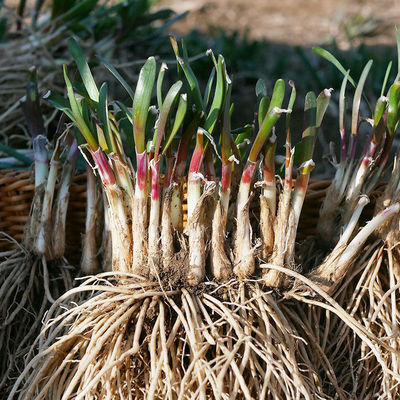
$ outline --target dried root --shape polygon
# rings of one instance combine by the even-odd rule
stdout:
[[[306,284],[301,289],[298,285],[286,295],[297,301],[292,312],[299,316],[299,321],[314,329],[313,334],[321,350],[321,356],[316,356],[313,362],[318,371],[324,362],[329,363],[331,369],[336,375],[336,379],[343,391],[341,398],[365,399],[373,395],[380,399],[397,398],[400,393],[400,377],[398,365],[399,342],[398,333],[398,323],[399,313],[397,305],[400,285],[394,274],[393,259],[390,255],[391,251],[387,250],[388,258],[384,256],[386,252],[380,241],[368,246],[360,259],[355,260],[352,273],[330,297],[321,287],[321,283],[310,281],[298,274],[290,273]],[[308,341],[308,336],[303,333],[302,337]],[[316,300],[316,295],[324,300]]]
[[[233,280],[222,286],[212,282],[201,285],[194,294],[185,288],[164,289],[158,284],[128,273],[104,274],[89,279],[84,284],[61,297],[49,310],[41,336],[37,339],[38,355],[29,359],[9,398],[50,399],[66,399],[72,396],[77,399],[163,398],[278,399],[295,398],[362,399],[376,393],[379,398],[398,398],[400,380],[398,361],[399,342],[397,335],[399,312],[397,308],[399,288],[398,261],[391,250],[385,263],[383,248],[377,244],[370,247],[333,299],[318,284],[292,270],[269,264],[268,268],[303,282],[304,288],[297,286],[278,301],[257,282]],[[65,311],[65,307],[79,293],[91,293],[90,298]],[[103,279],[110,275],[115,276],[111,280]],[[58,316],[60,305],[64,311]],[[389,272],[383,271],[386,264]]]
[[[352,361],[355,365],[356,384],[354,384],[354,392],[359,393],[359,398],[365,398],[366,394],[373,393],[378,399],[397,399],[400,395],[400,382],[399,355],[400,348],[399,327],[400,281],[394,270],[399,269],[399,261],[394,254],[397,246],[383,245],[377,241],[368,251],[369,256],[361,258],[356,264],[356,277],[351,284],[347,285],[339,292],[340,296],[346,298],[347,308],[357,321],[377,338],[377,351],[379,358],[368,348],[364,342],[357,341],[353,336],[348,334],[344,327],[338,324],[337,335],[347,339],[337,347],[345,346],[352,349],[354,353]],[[333,355],[343,364],[344,360],[340,352],[336,351]]]
[[[21,250],[16,250],[0,264],[0,294],[1,298],[0,315],[0,351],[2,355],[0,366],[0,390],[7,392],[23,366],[23,360],[40,331],[43,318],[47,309],[54,301],[58,297],[72,286],[71,267],[61,261],[55,261],[47,263],[44,257],[39,258]]]
[[[104,279],[104,275],[87,280],[80,288],[73,290],[61,297],[48,313],[45,327],[38,342],[39,354],[31,359],[15,385],[9,398],[50,399],[66,399],[72,396],[76,399],[163,399],[216,398],[243,399],[328,398],[324,393],[325,388],[311,361],[314,347],[302,339],[286,306],[278,305],[271,293],[261,290],[257,283],[232,281],[225,286],[206,284],[201,292],[191,293],[185,289],[164,291],[158,284],[141,282],[134,275],[124,274],[124,286]],[[60,304],[64,305],[78,292],[93,292],[89,299],[65,311],[58,318],[54,314]]]

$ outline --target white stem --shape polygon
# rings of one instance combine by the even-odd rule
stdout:
[[[241,180],[237,201],[237,228],[235,242],[235,267],[234,271],[237,276],[243,278],[254,273],[255,264],[254,263],[254,251],[252,245],[252,230],[249,218],[248,207],[250,188],[250,183],[244,183]]]
[[[307,177],[305,174],[304,178],[307,179],[307,183],[304,185],[300,186],[296,186],[293,195],[293,210],[295,219],[295,230],[297,230],[297,228],[299,221],[307,189],[309,177],[309,173]]]
[[[112,262],[114,271],[126,271],[131,272],[131,267],[132,263],[131,258],[131,253],[132,235],[130,226],[128,221],[129,219],[129,208],[119,187],[116,184],[105,187],[109,205],[109,211],[110,213],[109,218],[112,237]]]
[[[237,209],[238,217],[241,212],[242,212],[246,205],[248,201],[250,192],[250,183],[245,183],[241,182],[239,187],[239,191],[237,199]]]
[[[63,256],[65,251],[65,236],[66,218],[67,214],[70,190],[73,174],[75,167],[75,163],[73,159],[71,163],[68,159],[64,165],[63,172],[57,197],[57,201],[55,211],[55,217],[53,227],[53,234],[52,238],[54,251],[54,256],[58,258]]]
[[[252,253],[251,234],[251,228],[250,224],[243,221],[243,213],[249,199],[250,189],[250,183],[245,183],[241,182],[240,184],[238,197],[237,200],[237,217],[238,225],[242,221],[243,225],[243,229],[244,229],[242,237],[238,237],[237,240],[242,244],[237,248],[241,248],[240,257],[244,257]]]
[[[340,187],[343,181],[344,173],[344,169],[345,165],[344,163],[340,163],[336,170],[334,178],[332,182],[332,185],[340,191]]]
[[[336,239],[336,229],[334,221],[337,215],[339,215],[339,206],[343,199],[342,184],[344,173],[344,168],[345,164],[341,163],[337,168],[334,179],[328,189],[319,212],[319,216],[317,226],[317,233],[324,242],[331,243]]]
[[[266,197],[268,204],[269,207],[272,215],[275,216],[276,210],[276,187],[275,180],[274,182],[270,182],[266,183],[263,192],[264,197]]]
[[[292,212],[293,214],[293,209],[291,206],[291,198],[292,194],[291,190],[284,190],[283,195],[282,203],[279,207],[278,212],[276,223],[274,225],[274,240],[273,257],[274,263],[279,265],[283,265],[288,246],[287,247],[288,236],[287,234],[289,229],[291,229],[289,220]]]
[[[344,245],[348,242],[356,227],[361,214],[364,208],[369,202],[369,198],[365,195],[360,198],[356,207],[353,213],[349,222],[345,228],[343,233],[339,241],[336,246],[336,248],[340,247]]]
[[[286,220],[289,213],[289,209],[291,197],[292,193],[290,189],[288,190],[284,190],[283,193],[282,205],[279,205],[279,208],[282,207],[284,211],[285,209]]]
[[[230,192],[231,192],[230,188],[225,191],[220,193],[220,200],[223,212],[223,217],[227,218],[226,217],[228,211],[230,199]]]
[[[155,200],[151,198],[150,211],[148,233],[148,249],[149,257],[153,258],[159,254],[160,244],[160,199],[159,197]]]
[[[181,186],[178,184],[172,184],[171,205],[171,222],[173,227],[175,231],[182,231],[183,227],[183,218],[182,199]]]
[[[338,199],[334,201],[329,201],[333,204],[338,204],[340,203],[344,193],[345,188],[348,184],[344,182],[345,178],[345,163],[340,163],[337,168],[333,179],[330,187],[332,187],[331,192],[332,193],[336,193],[335,197]],[[330,200],[326,197],[325,196],[323,203],[324,204]],[[329,208],[327,211],[330,212]]]
[[[225,242],[227,214],[228,213],[230,189],[228,189],[223,192],[220,192],[220,199],[215,208],[215,209],[212,221],[212,231],[210,251],[210,269],[212,274],[215,278],[224,280],[228,278],[232,272],[232,268],[231,263],[226,254],[224,246]]]
[[[98,268],[96,233],[97,206],[98,194],[97,194],[95,178],[91,167],[88,165],[86,169],[87,173],[87,196],[86,209],[85,232],[83,243],[83,248],[81,262],[81,266],[82,272],[86,275],[95,273]],[[108,211],[106,208],[105,213],[105,219],[108,219]],[[103,229],[107,230],[106,225]]]
[[[48,174],[48,163],[40,162],[35,162],[35,187],[37,187],[44,183],[46,181]]]
[[[49,244],[50,236],[49,238],[50,221],[52,213],[52,206],[56,182],[58,171],[59,162],[54,160],[51,164],[44,196],[41,216],[40,223],[40,227],[36,241],[35,250],[36,248],[37,253],[41,255],[46,254],[49,249]]]
[[[360,165],[351,182],[346,198],[346,200],[351,202],[352,200],[358,196],[360,192],[366,176],[369,170],[369,165],[364,164],[364,160],[363,160]]]
[[[206,244],[206,229],[209,229],[208,220],[205,219],[206,209],[211,206],[212,207],[207,199],[215,194],[215,182],[212,181],[199,200],[190,220],[188,220],[187,230],[189,246],[189,262],[187,274],[187,283],[192,286],[200,284],[203,280],[205,275],[205,267],[207,247]]]
[[[174,233],[172,224],[171,219],[171,199],[172,191],[170,188],[168,191],[167,189],[163,198],[162,214],[161,229],[161,237],[162,259],[162,263],[164,271],[166,271],[170,268],[171,261],[174,255],[174,242],[173,244],[174,237]]]
[[[66,170],[62,180],[60,184],[60,188],[58,193],[57,204],[58,205],[64,201],[69,195],[69,190],[72,178],[73,170],[74,166],[70,164],[66,166]]]
[[[204,230],[202,227],[200,221],[190,225],[189,236],[189,263],[188,284],[192,286],[198,285],[203,281],[205,273],[205,249]]]
[[[160,202],[161,204],[160,197],[159,172],[159,161],[152,159],[149,164],[151,172],[151,181],[152,183],[149,221],[148,230],[148,253],[149,257],[148,259],[150,275],[157,276],[159,269],[160,259],[161,261],[160,252]]]
[[[104,228],[101,247],[102,251],[102,270],[106,272],[112,272],[112,265],[113,253],[112,246],[113,248],[112,241],[112,224],[110,218],[112,216],[108,199],[107,198],[106,191],[102,189],[102,197],[104,221]]]
[[[366,225],[354,238],[349,244],[341,256],[338,262],[339,265],[347,262],[352,259],[363,244],[374,231],[378,228],[390,218],[399,213],[399,203],[395,203],[382,211],[378,214],[370,221]]]
[[[132,231],[133,245],[132,272],[143,276],[147,276],[149,271],[147,261],[148,263],[148,218],[147,195],[146,190],[140,190],[137,185],[132,205]]]
[[[116,171],[115,176],[118,183],[121,188],[127,193],[133,193],[134,191],[134,187],[132,175],[131,176],[128,172],[127,164],[123,162],[119,159],[111,157],[111,162],[113,166],[113,170]]]
[[[188,212],[188,224],[192,216],[198,202],[201,196],[201,182],[199,177],[193,175],[197,173],[189,173],[188,184],[187,198]]]
[[[36,188],[45,182],[47,178],[49,171],[48,161],[47,146],[47,138],[43,135],[37,135],[33,140],[33,144],[35,163],[35,188]]]
[[[345,192],[346,188],[347,188],[350,177],[350,175],[352,171],[354,162],[350,162],[349,166],[348,164],[346,169],[344,166],[345,169],[344,176],[342,183],[340,187],[340,196],[342,197]]]

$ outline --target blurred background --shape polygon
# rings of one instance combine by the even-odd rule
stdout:
[[[184,34],[195,28],[203,32],[210,32],[210,28],[218,28],[228,31],[237,31],[243,35],[248,34],[252,39],[265,40],[277,43],[307,46],[335,41],[344,49],[348,48],[356,43],[376,44],[394,44],[393,25],[399,21],[400,15],[400,3],[395,0],[346,0],[285,0],[277,1],[267,0],[261,1],[221,0],[217,1],[203,0],[190,0],[176,1],[160,0],[157,8],[167,7],[179,12],[190,10],[190,15],[173,27]]]
[[[317,148],[317,157],[322,158],[329,150],[329,143],[338,140],[338,113],[337,98],[343,75],[330,63],[313,52],[312,46],[320,46],[330,51],[357,81],[367,61],[373,59],[374,63],[364,92],[372,105],[379,94],[389,61],[393,62],[389,80],[395,77],[398,66],[394,25],[400,25],[400,2],[392,0],[358,0],[348,1],[326,0],[184,0],[111,0],[107,1],[93,0],[0,0],[0,138],[7,144],[18,145],[26,138],[22,115],[19,109],[19,99],[24,95],[26,70],[33,64],[38,66],[40,86],[43,94],[50,90],[63,91],[61,64],[70,62],[66,41],[71,34],[75,36],[89,58],[99,81],[112,79],[110,75],[99,63],[97,56],[103,57],[115,66],[133,87],[143,59],[154,54],[172,69],[174,62],[168,35],[172,33],[185,42],[194,70],[202,84],[206,85],[212,61],[205,53],[208,48],[224,55],[228,69],[234,80],[233,95],[236,110],[232,123],[234,128],[253,122],[256,105],[255,84],[259,78],[264,79],[269,90],[278,78],[294,81],[298,92],[296,108],[299,114],[303,107],[303,99],[308,90],[319,92],[325,88],[333,88],[332,100]],[[301,136],[302,122],[294,112],[293,131],[295,138]],[[46,126],[50,128],[54,123],[55,114],[49,107],[46,113]],[[325,163],[321,170],[316,170],[316,176],[330,176],[329,164]],[[360,113],[367,118],[371,114],[364,103]],[[349,88],[348,95],[350,105],[352,92]]]

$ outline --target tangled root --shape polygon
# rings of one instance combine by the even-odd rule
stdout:
[[[301,280],[309,284],[307,291],[298,287],[287,294],[296,301],[296,313],[300,316],[302,323],[315,328],[315,336],[324,357],[316,357],[313,362],[319,373],[323,375],[319,367],[324,359],[332,368],[341,387],[341,392],[337,391],[340,398],[364,399],[372,397],[380,399],[395,399],[400,397],[400,375],[398,358],[400,353],[399,324],[399,296],[400,284],[395,272],[395,258],[390,247],[383,246],[381,240],[366,248],[361,258],[356,261],[351,273],[331,297],[303,276]],[[325,301],[320,301],[317,297],[323,297]],[[308,309],[303,310],[305,302]]]
[[[337,369],[346,364],[354,365],[353,378],[353,392],[360,399],[365,398],[372,392],[377,399],[396,399],[400,397],[400,367],[399,363],[400,345],[399,327],[400,309],[400,281],[395,272],[399,265],[399,260],[395,257],[396,248],[378,242],[370,246],[368,257],[364,257],[357,263],[354,273],[354,278],[338,292],[337,296],[341,302],[345,303],[347,312],[354,317],[361,326],[376,338],[375,342],[376,350],[372,351],[366,343],[355,337],[341,321],[336,321],[332,330],[332,343],[327,352],[327,356],[334,360]],[[350,377],[343,374],[343,378],[349,381]],[[350,354],[344,350],[351,349]]]
[[[12,390],[9,399],[110,399],[320,399],[363,399],[375,394],[379,399],[399,397],[400,377],[398,370],[399,337],[395,335],[399,319],[395,294],[399,289],[399,282],[387,288],[388,281],[399,278],[395,273],[386,275],[382,271],[384,265],[383,248],[377,243],[368,249],[349,278],[332,298],[313,282],[293,270],[268,264],[269,268],[301,281],[304,286],[299,286],[279,298],[256,281],[231,281],[222,285],[212,282],[205,283],[193,289],[165,289],[159,284],[128,273],[105,273],[88,279],[79,287],[71,290],[54,303],[46,317],[45,326],[34,346],[38,353],[25,364],[25,368]],[[398,267],[391,265],[388,251],[388,271],[397,271]],[[78,296],[82,296],[80,301],[67,308]]]
[[[8,392],[24,364],[23,360],[40,331],[45,313],[50,304],[67,289],[72,288],[72,280],[70,274],[70,268],[61,262],[52,262],[49,266],[44,258],[39,258],[20,249],[15,251],[0,263],[0,351],[1,355],[0,368],[0,391]]]
[[[311,361],[314,347],[302,339],[292,315],[285,306],[278,305],[271,292],[264,292],[257,282],[241,282],[233,281],[223,286],[208,282],[192,293],[183,288],[165,291],[157,284],[140,282],[133,274],[122,273],[124,285],[119,283],[116,274],[106,273],[90,279],[61,297],[51,308],[46,319],[46,324],[37,343],[39,354],[31,359],[16,383],[9,398],[50,399],[159,399],[209,399],[298,398],[311,399],[320,397],[325,398],[324,385]],[[91,292],[93,296],[56,316],[55,312],[61,304],[65,304],[79,292]]]

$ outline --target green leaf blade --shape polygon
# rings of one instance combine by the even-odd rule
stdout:
[[[69,49],[75,61],[82,79],[82,81],[90,97],[93,101],[97,103],[99,99],[99,93],[98,89],[91,72],[85,56],[81,48],[73,38],[69,38],[68,43]]]
[[[73,89],[72,84],[68,76],[67,68],[64,64],[64,70],[63,68],[64,75],[64,79],[66,83],[68,96],[72,113],[74,117],[76,125],[86,140],[93,151],[96,151],[98,147],[98,144],[95,138],[92,134],[89,128],[86,123],[82,114],[82,107],[78,103],[75,97]]]
[[[99,56],[96,57],[101,61],[101,62],[109,71],[120,83],[124,88],[133,101],[134,97],[134,92],[127,82],[126,81],[122,76],[116,69],[116,68],[109,63],[103,58]]]
[[[146,123],[156,75],[156,62],[154,57],[149,57],[140,72],[133,102],[133,124],[135,143],[135,147],[138,154],[142,154],[145,149],[145,139]]]
[[[182,82],[178,81],[171,87],[166,96],[164,100],[163,105],[160,112],[160,116],[158,121],[158,125],[156,131],[156,139],[155,158],[157,159],[159,152],[162,140],[165,135],[165,129],[167,121],[168,116],[174,103],[177,96],[182,87]]]

